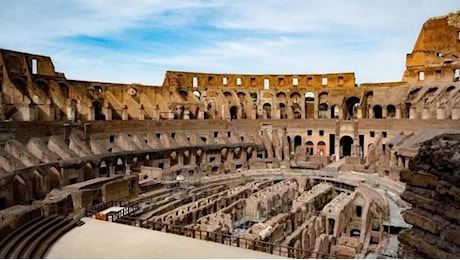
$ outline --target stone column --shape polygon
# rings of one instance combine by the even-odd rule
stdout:
[[[341,107],[337,105],[338,117],[338,119],[343,119],[343,111],[342,107]]]
[[[453,107],[451,112],[452,114],[452,119],[457,120],[459,120],[460,118],[460,107]]]
[[[190,118],[190,111],[189,110],[184,108],[184,112],[183,117],[184,120],[189,120]]]
[[[122,114],[122,120],[127,120],[129,119],[128,108],[126,105],[123,107]]]
[[[138,120],[145,120],[145,112],[144,107],[142,104],[139,108],[139,115]]]
[[[382,106],[382,118],[385,119],[388,117],[388,113],[387,108],[383,108]]]
[[[357,117],[358,119],[362,119],[363,117],[362,109],[359,109],[358,107],[357,113]]]
[[[395,118],[397,119],[401,119],[401,108],[400,107],[396,107]]]
[[[415,107],[410,107],[409,116],[410,119],[417,119],[417,112]]]
[[[421,118],[424,119],[430,119],[430,112],[429,107],[423,107],[422,112]]]
[[[436,110],[436,119],[445,119],[445,107],[438,107]]]

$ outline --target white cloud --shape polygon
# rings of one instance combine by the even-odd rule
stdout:
[[[335,0],[311,1],[282,1],[278,0],[250,1],[199,0],[191,1],[169,0],[139,0],[132,2],[117,0],[33,1],[18,0],[2,2],[0,30],[6,37],[0,37],[0,47],[52,56],[58,70],[66,73],[68,78],[75,79],[120,82],[140,82],[146,84],[161,84],[165,70],[202,71],[206,72],[296,74],[354,71],[359,82],[373,82],[399,80],[404,70],[405,54],[411,50],[422,24],[428,17],[446,14],[458,7],[458,0],[446,0],[439,2],[428,0],[387,1],[380,0],[368,1],[362,0],[340,1]],[[80,36],[91,36],[102,39],[122,41],[124,45],[118,49],[68,40]],[[150,32],[157,37],[147,37],[132,35],[139,32],[132,29]]]

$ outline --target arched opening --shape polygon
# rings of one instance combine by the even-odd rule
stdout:
[[[263,118],[266,119],[271,119],[271,104],[267,103],[266,102],[263,106]]]
[[[294,149],[295,153],[297,151],[297,147],[301,146],[302,144],[302,140],[301,136],[297,136],[299,135],[295,136],[294,141]]]
[[[315,96],[313,92],[309,92],[305,93],[305,101],[308,102],[313,102],[315,100]]]
[[[193,93],[193,94],[196,98],[200,99],[201,95],[202,94],[198,91],[196,89]]]
[[[100,163],[99,170],[99,177],[108,177],[109,173],[107,165],[105,161],[103,161]]]
[[[321,156],[325,155],[326,153],[326,143],[323,141],[319,141],[317,144],[317,153]]]
[[[396,109],[394,105],[388,105],[387,108],[387,118],[394,118],[396,115]]]
[[[35,82],[39,89],[41,89],[44,93],[48,95],[49,90],[49,86],[48,85],[45,81],[41,80],[38,80]]]
[[[358,229],[352,229],[350,232],[350,236],[353,237],[359,237],[360,235],[360,230]]]
[[[286,105],[283,103],[279,103],[280,115],[280,119],[286,119],[287,117],[286,109]]]
[[[294,119],[301,119],[301,112],[302,112],[300,107],[298,103],[294,103],[292,107],[293,115]]]
[[[94,113],[94,119],[97,120],[105,120],[105,116],[102,112],[102,107],[101,102],[96,100],[92,102]]]
[[[313,155],[314,151],[314,143],[312,141],[308,141],[307,143],[306,141],[306,154],[309,155]]]
[[[339,109],[337,105],[333,105],[331,108],[331,117],[332,119],[337,118],[339,118]]]
[[[323,119],[327,118],[328,106],[326,103],[322,103],[320,104],[319,105],[319,118]]]
[[[14,78],[12,81],[17,90],[24,96],[28,95],[27,94],[27,86],[25,82],[22,79]]]
[[[118,175],[123,175],[125,172],[125,164],[121,158],[118,158],[117,161],[117,163],[115,167],[115,173]]]
[[[96,93],[102,93],[102,91],[103,91],[101,86],[94,86],[93,88]]]
[[[351,156],[352,154],[353,139],[349,136],[343,136],[340,140],[340,158],[347,156]]]
[[[357,118],[357,113],[359,105],[360,99],[356,97],[352,96],[353,97],[349,97],[346,101],[346,108],[345,112],[346,114],[344,118],[347,120],[354,119],[352,118]]]
[[[407,100],[408,98],[408,101],[411,101],[415,99],[419,92],[421,88],[420,87],[415,89],[414,89],[409,92],[408,96]]]
[[[382,114],[382,107],[380,105],[376,105],[373,107],[374,117],[376,119],[382,119],[383,115]]]
[[[186,101],[187,101],[188,94],[186,90],[182,89],[180,89],[179,92],[180,96]]]
[[[67,84],[65,83],[61,83],[63,82],[59,83],[59,88],[61,89],[62,93],[62,94],[64,97],[65,98],[69,98],[69,89]]]
[[[312,92],[306,92],[304,98],[305,96],[305,118],[314,118],[315,97],[315,94]]]
[[[90,180],[95,178],[94,172],[92,167],[90,163],[87,163],[83,168],[84,181]]]
[[[230,109],[230,116],[231,120],[237,119],[237,112],[238,110],[237,106],[232,106]]]
[[[60,189],[61,185],[61,180],[60,173],[55,167],[51,167],[48,171],[49,183],[50,190],[55,189]]]

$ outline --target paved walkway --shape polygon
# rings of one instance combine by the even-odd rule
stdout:
[[[235,259],[242,258],[261,258],[265,259],[270,258],[283,258],[278,256],[264,253],[191,238],[126,225],[87,218],[83,218],[84,225],[73,229],[58,240],[48,253],[46,258],[110,258],[114,259],[123,258],[186,258],[190,259],[217,258],[231,258]]]

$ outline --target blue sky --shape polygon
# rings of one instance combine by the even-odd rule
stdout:
[[[166,70],[175,70],[222,73],[261,74],[297,74],[347,72],[356,72],[357,83],[392,81],[400,81],[404,69],[406,53],[411,51],[422,25],[429,17],[443,15],[460,9],[459,0],[408,0],[404,1],[368,0],[277,1],[273,0],[183,0],[72,0],[31,1],[27,0],[0,0],[0,48],[8,49],[51,56],[57,71],[64,72],[68,79],[161,85]]]

